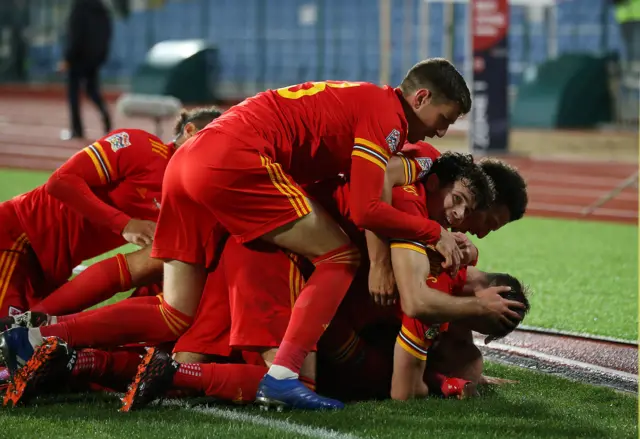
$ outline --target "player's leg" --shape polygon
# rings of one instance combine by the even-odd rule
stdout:
[[[473,342],[471,331],[458,325],[449,325],[449,330],[440,335],[436,344],[430,351],[424,378],[430,389],[438,389],[443,396],[448,397],[466,398],[477,395],[476,385],[481,381],[483,366],[483,355]]]
[[[167,353],[157,349],[150,350],[145,357],[132,384],[123,399],[122,412],[137,409],[166,394],[171,388],[192,391],[231,400],[241,394],[243,398],[253,398],[259,382],[266,370],[264,366],[260,368],[238,364],[227,364],[232,353],[229,343],[229,332],[231,324],[229,306],[229,290],[226,280],[224,268],[227,254],[226,247],[234,241],[230,239],[221,254],[220,260],[215,269],[209,273],[193,324],[178,340],[174,347],[175,357],[173,361]]]
[[[154,344],[176,340],[189,326],[195,313],[206,275],[204,268],[207,262],[204,243],[212,234],[211,216],[202,211],[196,211],[193,202],[189,203],[181,189],[181,181],[191,164],[181,161],[180,149],[172,159],[165,174],[164,188],[168,190],[163,193],[162,204],[154,245],[158,242],[179,252],[173,254],[190,263],[176,269],[184,278],[182,282],[176,282],[176,270],[168,269],[165,273],[165,301],[151,303],[145,298],[133,298],[100,308],[89,315],[81,313],[61,323],[33,329],[15,328],[4,333],[1,338],[8,347],[4,353],[5,359],[16,363],[28,360],[33,353],[33,347],[42,344],[44,337],[58,337],[74,348],[89,347],[104,348],[139,342]],[[193,267],[197,267],[194,274]]]
[[[150,258],[151,248],[147,247],[131,253],[117,255],[91,265],[73,279],[63,285],[31,309],[33,311],[46,313],[55,316],[60,316],[80,312],[112,297],[117,293],[127,291],[131,288],[159,280],[162,275],[162,261]]]
[[[76,138],[80,138],[84,137],[83,124],[82,124],[80,108],[80,87],[82,78],[82,74],[80,70],[77,66],[70,66],[67,79],[68,97],[70,111],[71,125],[70,136]]]
[[[398,325],[394,324],[397,319],[393,307],[382,307],[375,304],[368,292],[366,270],[361,269],[334,318],[320,340],[318,347],[318,388],[321,393],[348,400],[363,400],[389,397],[390,384],[393,364],[393,347],[398,331]]]
[[[229,292],[229,301],[231,316],[231,330],[229,344],[233,349],[248,353],[258,353],[268,368],[272,365],[282,342],[296,302],[305,285],[304,269],[309,275],[310,263],[300,256],[263,241],[256,241],[243,245],[231,239],[226,245],[223,260]],[[300,371],[301,379],[308,388],[315,389],[315,352],[310,352],[304,360]]]
[[[28,310],[27,291],[30,287],[29,276],[35,274],[32,266],[37,264],[37,260],[30,246],[28,238],[23,231],[12,205],[8,202],[0,203],[0,223],[2,227],[0,234],[0,326],[6,326],[11,319],[2,319],[8,316],[15,316]]]
[[[3,401],[4,405],[22,405],[28,402],[30,398],[44,391],[55,392],[72,390],[77,391],[87,390],[94,384],[111,389],[122,390],[135,374],[142,357],[139,348],[133,349],[123,348],[111,351],[105,351],[90,349],[76,350],[67,346],[64,342],[57,338],[51,337],[35,349],[34,355],[9,385]]]
[[[308,258],[314,263],[315,269],[295,305],[289,326],[265,382],[267,395],[260,395],[260,399],[280,404],[282,400],[272,396],[267,384],[297,378],[304,359],[314,346],[329,323],[352,281],[359,263],[359,253],[342,230],[321,208],[310,201],[299,186],[285,173],[280,165],[247,144],[230,137],[219,136],[216,145],[219,154],[212,160],[202,163],[195,163],[190,175],[191,179],[186,188],[192,198],[209,207],[215,217],[239,242],[248,242],[260,238]],[[305,398],[292,395],[291,404],[302,403]],[[305,387],[299,383],[285,383],[302,391]]]

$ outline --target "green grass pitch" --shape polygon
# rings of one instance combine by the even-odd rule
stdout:
[[[263,413],[252,407],[239,408],[225,405],[152,407],[144,411],[127,414],[117,413],[118,401],[112,396],[99,395],[65,396],[41,398],[28,407],[0,410],[0,439],[35,438],[215,438],[363,438],[512,438],[637,438],[637,399],[633,396],[531,371],[488,363],[487,374],[519,380],[519,384],[484,390],[481,398],[469,401],[442,400],[435,398],[407,403],[385,402],[370,402],[351,405],[344,411],[335,413]],[[480,249],[480,268],[489,271],[505,271],[517,276],[530,285],[534,293],[531,297],[532,309],[526,324],[637,340],[638,231],[636,227],[611,224],[528,218],[511,225],[477,243]],[[45,182],[48,174],[0,169],[0,200],[4,200]]]

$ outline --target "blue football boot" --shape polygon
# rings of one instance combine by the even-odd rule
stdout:
[[[29,329],[24,327],[15,327],[0,334],[0,362],[4,363],[13,377],[18,370],[33,356],[34,349],[29,340],[28,333]]]
[[[266,409],[273,407],[280,411],[286,408],[291,408],[309,410],[336,410],[343,409],[344,405],[342,402],[321,396],[306,387],[302,382],[297,379],[277,379],[269,375],[265,375],[259,385],[256,397],[256,402]]]

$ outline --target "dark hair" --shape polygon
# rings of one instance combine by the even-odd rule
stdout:
[[[447,60],[443,58],[431,58],[419,62],[410,69],[400,85],[400,88],[404,94],[410,94],[422,88],[429,89],[436,100],[444,98],[458,104],[462,114],[466,114],[470,111],[472,101],[469,89],[463,77],[453,65]]]
[[[473,157],[469,154],[447,151],[434,161],[427,175],[436,175],[441,186],[448,186],[460,180],[470,190],[476,202],[475,208],[480,210],[488,208],[494,200],[494,192],[493,183],[478,165],[474,161]]]
[[[505,273],[487,273],[486,276],[490,287],[495,286],[507,286],[511,288],[511,291],[499,294],[506,299],[519,302],[525,305],[524,309],[513,310],[520,315],[522,321],[530,309],[530,305],[528,297],[531,294],[528,287],[526,286],[515,277]],[[507,333],[497,334],[497,338],[501,338],[509,334],[512,331],[508,331]]]
[[[516,168],[500,160],[487,158],[479,161],[479,165],[492,181],[495,189],[495,198],[494,202],[497,204],[504,204],[508,209],[510,213],[510,221],[515,221],[522,218],[526,210],[528,202],[527,186],[525,180]]]
[[[219,117],[222,113],[217,107],[200,107],[190,110],[183,109],[176,121],[174,128],[174,134],[177,135],[181,134],[186,124],[193,123],[196,127],[199,130],[203,128],[213,120]]]

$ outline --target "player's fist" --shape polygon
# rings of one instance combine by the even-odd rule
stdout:
[[[442,264],[443,268],[451,272],[452,276],[456,276],[459,269],[462,257],[462,253],[459,248],[457,243],[452,233],[441,227],[441,235],[439,240],[435,247],[438,252],[446,259]]]
[[[152,243],[156,227],[156,223],[148,220],[131,219],[127,224],[123,230],[122,235],[126,241],[141,247],[146,247]]]
[[[375,264],[371,264],[368,279],[369,290],[376,304],[381,305],[390,305],[395,304],[398,296],[396,288],[396,283],[390,261],[389,263]]]
[[[505,335],[514,329],[519,324],[523,317],[525,308],[524,304],[518,301],[508,300],[501,295],[509,292],[511,288],[507,286],[495,286],[476,292],[476,296],[479,301],[481,310],[480,317],[474,324],[472,329],[483,334],[493,336],[501,336]]]
[[[475,263],[478,259],[478,249],[468,237],[466,234],[459,232],[453,232],[452,234],[456,242],[461,253],[461,265],[471,265]]]

